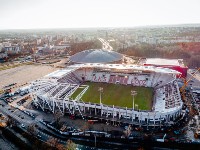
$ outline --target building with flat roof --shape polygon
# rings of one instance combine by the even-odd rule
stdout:
[[[178,71],[181,73],[181,76],[179,76],[184,78],[187,77],[187,73],[188,67],[184,65],[183,60],[181,59],[170,59],[154,58],[143,58],[141,59],[140,59],[139,63],[140,65],[151,66],[161,67],[168,68]]]

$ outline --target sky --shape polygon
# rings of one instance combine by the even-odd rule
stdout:
[[[200,23],[200,0],[0,0],[0,29],[21,29],[54,28],[77,28],[100,27],[132,27],[139,26],[162,25],[185,24]]]

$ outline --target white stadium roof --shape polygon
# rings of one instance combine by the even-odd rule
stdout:
[[[124,70],[126,69],[130,70],[132,69],[136,71],[144,71],[159,72],[165,73],[180,74],[180,72],[178,72],[178,71],[167,68],[158,67],[150,66],[145,66],[135,65],[119,64],[108,64],[92,63],[89,63],[85,64],[76,64],[68,67],[77,68],[85,67],[94,68],[103,68],[118,69]]]
[[[67,69],[63,69],[55,71],[45,76],[45,77],[52,78],[60,78],[66,74],[74,70],[75,69],[69,68],[65,68]]]
[[[126,70],[130,70],[134,72],[144,71],[157,72],[173,74],[180,74],[180,72],[167,68],[158,67],[150,66],[131,65],[115,64],[107,64],[91,63],[92,64],[89,63],[85,64],[75,64],[67,67],[67,68],[55,71],[45,76],[45,78],[60,78],[69,73],[80,68],[85,68],[83,67],[90,68],[94,68],[111,69]]]

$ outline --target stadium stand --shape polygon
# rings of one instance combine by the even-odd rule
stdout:
[[[81,116],[85,115],[96,116],[103,118],[112,119],[123,119],[119,121],[131,122],[130,123],[139,121],[148,122],[147,120],[153,121],[155,124],[155,121],[163,121],[163,118],[167,119],[170,115],[174,119],[179,116],[183,104],[181,98],[178,85],[176,80],[176,76],[179,72],[169,69],[164,69],[160,67],[148,66],[140,66],[112,64],[81,64],[79,65],[74,65],[60,71],[61,72],[57,71],[48,75],[41,79],[35,81],[31,83],[31,88],[34,94],[33,95],[42,108],[44,102],[47,107],[54,112],[55,108],[59,107],[60,110],[64,112],[68,111],[73,114],[77,113],[81,114]],[[125,107],[113,106],[101,104],[97,104],[88,102],[83,102],[81,99],[82,95],[87,91],[88,87],[83,84],[88,81],[91,82],[98,82],[114,84],[131,85],[136,86],[147,87],[151,87],[154,89],[153,104],[152,110],[148,111],[141,111]],[[81,85],[82,90],[79,95],[73,98],[71,96]],[[57,105],[52,105],[55,101]]]

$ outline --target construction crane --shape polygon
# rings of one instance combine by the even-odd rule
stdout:
[[[196,77],[194,77],[196,74],[196,72],[197,74],[200,69],[199,67],[195,72],[191,74],[191,76],[188,80],[184,79],[183,78],[184,83],[182,87],[181,86],[180,91],[182,94],[183,99],[185,102],[185,89],[189,82],[194,78]]]

